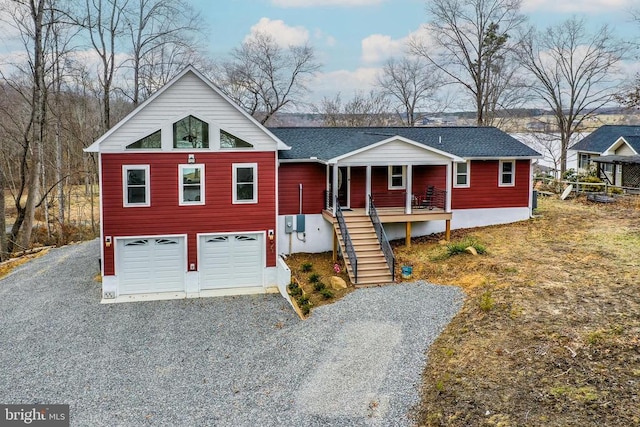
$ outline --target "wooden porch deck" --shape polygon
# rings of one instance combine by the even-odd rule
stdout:
[[[414,207],[410,214],[405,213],[404,207],[390,207],[388,208],[377,208],[378,215],[382,223],[396,223],[419,222],[438,220],[451,220],[452,216],[451,212],[447,213],[443,209],[437,208],[430,209],[428,208],[420,208]],[[343,214],[346,216],[352,215],[361,216],[365,215],[365,208],[355,208],[350,210],[343,210]],[[328,221],[334,223],[336,220],[331,210],[324,209],[322,213],[324,218]]]

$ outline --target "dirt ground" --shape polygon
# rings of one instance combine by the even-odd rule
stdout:
[[[536,218],[521,223],[454,232],[452,241],[472,237],[487,247],[486,255],[461,254],[447,258],[437,236],[416,241],[411,248],[396,247],[398,262],[413,265],[414,278],[422,278],[434,283],[455,284],[463,288],[468,297],[462,310],[430,349],[428,365],[424,373],[422,402],[417,411],[417,424],[431,426],[640,426],[640,199],[631,197],[610,205],[590,203],[582,199],[566,201],[550,198],[540,200]]]

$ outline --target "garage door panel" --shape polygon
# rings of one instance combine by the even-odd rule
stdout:
[[[170,238],[161,238],[131,239],[118,239],[117,269],[116,274],[119,279],[119,294],[129,294],[185,291],[185,275],[186,267],[184,238],[180,237]]]
[[[201,237],[200,246],[200,289],[209,289],[243,287],[262,286],[263,254],[262,236],[258,234],[240,234],[236,235],[212,236]]]

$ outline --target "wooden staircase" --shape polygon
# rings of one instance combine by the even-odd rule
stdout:
[[[333,224],[344,257],[347,270],[351,282],[358,286],[367,286],[391,283],[393,279],[384,255],[382,251],[374,228],[369,216],[362,214],[358,214],[351,212],[345,212],[344,215],[345,222],[357,257],[357,265],[358,279],[356,283],[354,272],[345,250],[343,239],[337,222]]]

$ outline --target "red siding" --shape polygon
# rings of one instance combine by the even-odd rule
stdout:
[[[490,161],[472,161],[470,165],[470,188],[453,188],[452,209],[496,208],[507,207],[527,207],[529,203],[529,196],[530,160],[516,160],[515,186],[507,187],[498,187],[499,160]]]
[[[325,203],[324,198],[324,193],[326,189],[326,166],[318,163],[284,163],[279,166],[278,176],[279,184],[278,192],[279,202],[279,215],[291,215],[300,213],[299,204],[299,184],[303,184],[303,214],[318,214],[322,212]]]
[[[195,152],[196,163],[205,165],[205,206],[178,206],[178,165],[187,163],[187,153],[102,154],[102,191],[103,227],[105,236],[129,236],[187,234],[188,264],[197,264],[197,233],[260,231],[275,230],[276,222],[275,183],[275,152],[263,152],[243,153],[211,153]],[[123,207],[122,165],[150,165],[151,207]],[[232,163],[258,163],[258,204],[232,204]],[[104,269],[107,275],[114,274],[114,252],[112,246],[105,249]],[[266,237],[267,266],[275,266],[277,250]]]
[[[413,183],[412,185],[414,194],[424,195],[428,186],[433,186],[439,189],[446,190],[446,166],[443,165],[439,166],[432,166],[420,165],[413,167]]]

